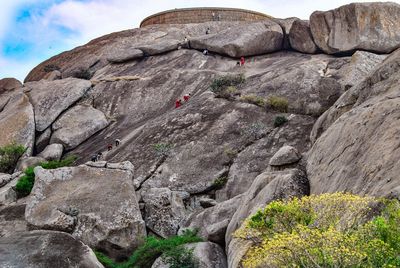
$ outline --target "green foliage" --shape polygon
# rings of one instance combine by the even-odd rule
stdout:
[[[24,197],[30,194],[31,191],[33,187],[35,179],[34,168],[35,166],[31,167],[29,167],[24,171],[24,175],[19,179],[15,187],[18,197]],[[44,162],[37,165],[40,166],[45,169],[54,169],[67,166],[71,166],[77,159],[77,157],[75,156],[70,156],[58,161],[52,161]]]
[[[274,120],[274,127],[279,127],[283,125],[287,122],[288,122],[288,119],[284,116],[276,116]]]
[[[231,159],[235,158],[237,156],[238,152],[237,150],[229,148],[225,148],[224,151],[224,152],[226,155],[227,156]]]
[[[400,203],[396,200],[387,200],[342,193],[336,193],[292,199],[288,201],[273,201],[267,207],[248,218],[239,230],[234,234],[237,238],[253,241],[253,245],[242,262],[244,267],[352,267],[400,267]]]
[[[267,103],[271,108],[280,112],[287,112],[288,110],[288,101],[286,98],[277,96],[271,96],[267,98]]]
[[[249,103],[254,104],[261,107],[265,107],[267,102],[266,101],[265,99],[259,96],[253,95],[245,95],[241,97],[240,98],[241,101]]]
[[[163,262],[169,265],[169,268],[196,268],[199,266],[198,263],[193,254],[193,249],[188,249],[183,246],[179,246],[173,251],[169,251],[162,255]]]
[[[158,143],[153,145],[153,148],[156,153],[157,156],[165,157],[169,155],[172,148],[172,145],[167,143]]]
[[[224,187],[226,184],[228,180],[228,177],[226,176],[221,176],[214,180],[213,185],[216,189],[220,189]]]
[[[14,142],[10,144],[3,147],[0,147],[0,172],[3,173],[12,173],[14,170],[17,163],[19,159],[24,153],[27,150],[24,146],[17,144]]]
[[[245,82],[245,78],[243,74],[239,74],[241,75],[228,75],[220,77],[214,79],[210,87],[212,92],[216,94],[217,97],[225,98],[228,99],[233,97],[233,96],[238,94],[238,87],[239,87]]]
[[[167,239],[161,239],[151,236],[146,238],[144,244],[137,249],[133,253],[127,261],[121,263],[117,263],[102,253],[96,251],[96,255],[99,261],[107,268],[150,268],[156,259],[165,253],[167,258],[171,259],[171,262],[175,262],[188,261],[188,253],[182,252],[181,244],[182,245],[189,243],[200,242],[203,240],[197,236],[196,232],[188,230],[183,235],[171,237]],[[195,266],[186,266],[190,268]]]

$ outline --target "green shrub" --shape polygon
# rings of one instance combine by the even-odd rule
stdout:
[[[210,90],[214,93],[215,93],[217,97],[229,99],[238,94],[238,87],[239,87],[245,82],[245,78],[243,74],[239,74],[241,75],[228,75],[220,77],[214,79],[210,87]]]
[[[221,176],[214,180],[213,185],[216,189],[220,189],[224,187],[228,181],[228,177],[226,176]]]
[[[244,267],[372,267],[400,267],[400,202],[396,200],[387,200],[342,193],[336,193],[292,199],[287,201],[275,201],[248,218],[239,230],[233,235],[239,239],[252,240],[253,244],[242,261]]]
[[[266,106],[266,100],[264,98],[254,95],[245,95],[241,97],[240,98],[241,101],[257,105],[257,106],[264,107]]]
[[[288,101],[286,98],[275,96],[271,96],[267,98],[267,103],[271,108],[280,112],[287,112],[288,110]]]
[[[158,143],[153,145],[153,148],[156,153],[157,156],[165,157],[169,155],[172,148],[172,145],[167,143]]]
[[[24,146],[17,144],[13,142],[13,143],[10,144],[3,147],[0,147],[0,173],[11,173],[13,172],[18,161],[21,156],[25,153],[26,149]]]
[[[15,189],[19,198],[22,197],[29,195],[33,187],[35,179],[34,168],[35,166],[31,167],[29,167],[24,171],[24,175],[19,179],[15,187]],[[71,166],[77,159],[77,157],[75,156],[70,156],[58,161],[50,161],[41,163],[36,166],[40,166],[45,169],[54,169],[67,166]]]
[[[179,246],[173,251],[169,251],[162,255],[163,262],[170,266],[168,267],[170,268],[197,268],[199,265],[198,260],[196,260],[193,254],[193,249],[188,249],[183,246]]]
[[[279,127],[283,125],[287,122],[288,122],[288,119],[284,116],[276,116],[274,120],[274,127]]]
[[[127,261],[121,263],[117,263],[102,253],[100,252],[95,252],[98,259],[105,267],[110,268],[150,268],[156,259],[162,255],[166,253],[166,258],[170,258],[176,256],[179,258],[178,261],[187,260],[185,254],[181,255],[183,249],[179,246],[189,243],[200,242],[203,240],[197,236],[196,232],[188,230],[182,235],[178,236],[174,236],[167,239],[161,239],[151,236],[146,238],[144,244],[137,249],[133,253]],[[176,259],[171,260],[175,261]]]

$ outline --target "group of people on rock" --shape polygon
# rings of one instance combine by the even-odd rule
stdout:
[[[96,154],[92,155],[91,160],[93,162],[101,161],[103,157],[103,153],[101,151]],[[107,151],[111,151],[113,148],[113,144],[111,143],[110,142],[107,146]],[[120,139],[116,139],[115,142],[115,147],[118,147],[120,145],[121,141]]]
[[[181,107],[183,103],[184,102],[188,102],[191,96],[191,95],[189,92],[187,95],[186,93],[183,97],[183,102],[182,101],[180,98],[175,101],[175,108],[177,108]]]

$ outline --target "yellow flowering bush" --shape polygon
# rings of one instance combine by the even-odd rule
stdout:
[[[235,234],[236,238],[254,241],[254,246],[250,248],[242,262],[243,266],[247,268],[268,267],[274,268],[283,267],[384,267],[400,267],[400,203],[396,200],[388,200],[371,197],[365,197],[344,193],[333,193],[296,198],[286,201],[275,201],[271,203],[264,209],[249,217]]]

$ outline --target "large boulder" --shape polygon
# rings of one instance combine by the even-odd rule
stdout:
[[[275,18],[271,18],[274,22],[278,23],[281,27],[284,35],[283,46],[281,47],[285,50],[290,50],[291,48],[289,37],[289,34],[294,21],[298,20],[299,19],[295,17],[291,17],[289,18],[283,19]]]
[[[296,169],[289,170],[270,172],[266,172],[258,176],[244,196],[240,203],[241,204],[233,216],[228,226],[226,234],[226,241],[229,267],[239,267],[239,264],[242,258],[251,244],[246,241],[242,241],[237,238],[233,237],[234,232],[239,228],[247,217],[255,213],[260,209],[263,209],[266,205],[275,200],[296,197],[300,197],[309,194],[309,183],[303,171]]]
[[[14,78],[2,78],[4,79],[0,79],[0,111],[3,110],[3,109],[8,102],[11,96],[17,92],[17,89],[20,89],[22,86],[21,82]]]
[[[68,232],[91,247],[103,250],[112,256],[126,256],[131,253],[132,249],[138,246],[146,235],[145,225],[142,219],[132,182],[132,172],[125,170],[89,167],[84,165],[76,167],[68,167],[51,170],[46,170],[40,167],[35,167],[35,182],[26,209],[26,221],[35,228],[56,230]]]
[[[52,137],[51,135],[50,143],[58,143],[63,145],[67,151],[74,148],[91,136],[97,132],[108,126],[108,121],[104,114],[100,111],[90,106],[76,105],[63,114],[52,126],[53,132]]]
[[[188,213],[185,207],[184,200],[189,199],[190,193],[173,191],[167,188],[152,188],[147,190],[142,191],[141,194],[145,207],[144,219],[148,228],[161,237],[166,238],[177,234],[180,224]]]
[[[130,46],[125,45],[125,46],[118,47],[113,50],[107,58],[108,61],[112,63],[123,63],[129,61],[130,61],[141,58],[145,55],[144,54],[142,50],[133,48]]]
[[[46,162],[46,158],[45,160],[44,158],[39,156],[34,156],[36,157],[31,157],[21,158],[18,162],[16,168],[17,171],[23,171],[29,167],[37,166],[41,163]]]
[[[201,268],[228,268],[227,264],[226,257],[224,250],[218,245],[210,242],[199,242],[185,245],[185,249],[193,250],[193,259],[196,264],[196,267]],[[151,268],[168,268],[171,266],[163,261],[163,257],[159,257],[153,264]]]
[[[145,55],[149,55],[151,56],[160,54],[172,51],[178,49],[179,40],[164,40],[163,41],[155,42],[137,47],[140,51],[142,51]]]
[[[28,94],[34,108],[36,128],[37,131],[43,131],[54,122],[61,113],[67,109],[77,101],[82,98],[91,86],[91,82],[85,80],[72,78],[62,79],[63,80],[47,81],[44,80],[36,82],[30,82],[25,84],[25,90]]]
[[[378,2],[372,3],[354,3],[342,6],[336,9],[324,12],[317,11],[312,14],[310,18],[310,24],[311,30],[314,40],[318,47],[328,54],[345,53],[350,53],[356,50],[363,50],[381,53],[389,53],[400,47],[400,34],[398,30],[400,27],[400,5],[395,3],[387,2],[384,3]]]
[[[14,143],[22,145],[27,149],[24,155],[31,155],[33,149],[35,134],[35,122],[33,109],[31,104],[27,96],[23,92],[15,95],[10,98],[7,104],[0,113],[0,128],[1,132],[0,139],[0,147],[2,147]]]
[[[192,214],[185,222],[183,225],[182,231],[186,229],[198,230],[198,235],[208,241],[216,243],[220,245],[225,245],[225,240],[226,230],[231,219],[233,215],[236,211],[240,205],[241,200],[243,195],[239,195],[224,202],[219,203],[215,206]]]
[[[53,143],[53,144],[48,145],[38,156],[43,158],[49,161],[51,160],[55,160],[57,161],[61,159],[63,152],[64,149],[62,144]]]
[[[278,51],[282,49],[283,35],[282,28],[276,23],[271,20],[253,23],[243,23],[236,26],[232,26],[225,30],[219,32],[190,39],[190,47],[201,50],[206,49],[213,52],[237,58],[237,57],[259,55]]]
[[[90,268],[103,268],[103,266],[97,259],[94,253],[90,248],[74,238],[69,234],[61,232],[49,231],[35,231],[31,232],[20,232],[7,237],[0,238],[0,267],[24,267],[35,268],[50,267],[69,268],[73,267]]]
[[[296,148],[291,146],[285,145],[278,150],[270,160],[269,163],[272,166],[282,166],[292,164],[298,162],[301,158],[301,153],[300,155]]]
[[[313,39],[308,21],[299,20],[295,20],[293,23],[289,33],[289,39],[291,47],[292,48],[302,53],[313,54],[314,54],[318,51],[318,47],[315,44]]]
[[[363,81],[346,92],[340,102],[346,101],[348,105],[343,107],[344,111],[338,111],[337,119],[330,126],[316,141],[308,154],[307,172],[310,180],[311,192],[316,194],[325,192],[348,191],[359,194],[367,194],[379,196],[390,195],[393,190],[400,185],[399,175],[400,170],[397,164],[399,156],[398,143],[399,121],[400,115],[398,98],[400,92],[397,81],[400,77],[400,51],[398,50],[390,56],[380,65]]]

